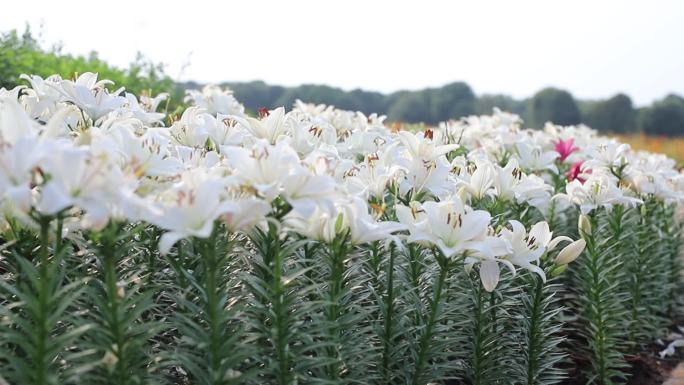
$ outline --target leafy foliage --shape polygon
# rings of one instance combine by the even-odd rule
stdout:
[[[628,239],[633,236],[633,226],[629,226],[626,220],[627,213],[623,206],[616,206],[610,214],[600,216],[596,213],[591,213],[591,229],[583,235],[587,243],[585,255],[579,258],[573,272],[571,288],[574,292],[579,323],[576,327],[581,340],[576,341],[576,348],[585,350],[591,359],[591,367],[586,374],[588,383],[605,385],[618,383],[626,377],[622,370],[627,366],[624,360],[625,326],[623,320],[627,318],[627,309],[623,306],[628,297],[623,284],[627,278],[625,251],[629,246]]]
[[[150,62],[140,52],[127,69],[116,68],[100,58],[96,52],[92,52],[87,56],[75,56],[63,53],[62,48],[58,45],[48,48],[44,48],[37,37],[27,28],[22,35],[15,30],[0,34],[0,87],[11,89],[18,85],[23,85],[27,83],[18,77],[22,74],[33,74],[43,77],[59,74],[64,78],[70,78],[87,71],[97,73],[102,77],[113,81],[117,84],[126,88],[126,92],[131,92],[137,95],[144,94],[150,94],[154,95],[164,92],[170,93],[173,98],[174,105],[181,102],[182,94],[176,88],[172,79],[165,74],[163,65]]]

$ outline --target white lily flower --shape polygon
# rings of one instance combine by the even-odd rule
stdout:
[[[405,195],[410,189],[415,194],[425,191],[428,191],[437,196],[443,195],[453,191],[454,182],[450,177],[450,165],[445,156],[442,155],[433,160],[425,160],[413,157],[409,158],[401,158],[397,159],[397,165],[406,170],[404,178],[400,183],[400,192]]]
[[[527,203],[545,213],[551,199],[551,194],[553,187],[548,184],[540,177],[534,174],[526,175],[518,166],[518,161],[514,158],[510,160],[504,168],[494,165],[495,172],[494,181],[494,194],[500,199],[507,201],[514,201],[518,203]]]
[[[186,96],[185,101],[190,102],[195,106],[206,110],[209,114],[214,115],[218,114],[244,116],[244,106],[233,96],[233,92],[227,88],[223,90],[219,87],[215,85],[206,85],[201,92],[194,90],[186,91]]]
[[[454,196],[446,200],[438,202],[426,202],[421,205],[415,205],[411,208],[399,205],[395,208],[400,222],[408,226],[410,234],[408,238],[408,242],[425,242],[437,246],[446,257],[451,258],[466,251],[473,250],[478,251],[486,255],[492,255],[491,248],[484,242],[491,217],[488,212],[481,210],[473,210],[467,206],[457,197]]]
[[[274,145],[284,136],[288,129],[286,125],[287,116],[283,107],[280,107],[264,113],[261,119],[256,119],[248,116],[246,119],[248,123],[245,128],[251,135],[258,139],[266,139],[270,144]]]
[[[285,179],[302,167],[299,157],[295,151],[284,142],[274,146],[262,140],[257,142],[250,150],[242,147],[223,146],[222,151],[226,158],[226,162],[234,171],[234,175],[243,180],[243,184],[251,186],[257,190],[261,196],[270,201],[274,199],[282,192],[282,184]],[[293,190],[297,187],[289,184]]]
[[[406,173],[406,170],[399,166],[394,164],[392,157],[385,150],[379,153],[366,156],[362,164],[354,164],[345,171],[343,178],[351,192],[367,198],[373,197],[380,198],[384,196],[386,189],[390,183],[397,180],[401,175]]]
[[[0,99],[0,143],[7,144],[14,144],[22,138],[38,136],[38,124],[31,119],[15,99],[6,97]]]
[[[159,142],[154,135],[146,132],[143,136],[139,137],[128,130],[123,130],[121,137],[121,145],[120,150],[124,158],[122,168],[128,170],[136,176],[170,176],[179,172],[183,169],[183,165],[179,158],[173,157],[165,146],[163,142]]]
[[[291,212],[286,216],[285,223],[295,231],[310,238],[326,242],[332,242],[337,236],[349,230],[350,241],[356,245],[389,239],[393,238],[393,233],[406,229],[405,225],[395,222],[379,222],[369,214],[367,202],[354,196],[350,201],[338,201],[335,206],[335,210],[331,212],[326,208],[317,208],[308,218],[296,212]]]
[[[585,152],[588,159],[582,166],[583,169],[590,169],[595,170],[603,168],[609,169],[613,167],[617,167],[622,164],[626,164],[626,158],[630,148],[629,144],[623,143],[619,143],[614,140],[610,140],[598,145],[588,145]]]
[[[0,198],[2,196],[18,208],[21,212],[26,212],[30,209],[31,201],[31,195],[32,171],[40,162],[47,153],[44,146],[38,142],[37,138],[27,137],[18,139],[14,145],[0,143]]]
[[[280,179],[280,183],[282,190],[281,194],[294,210],[299,211],[302,215],[307,216],[311,215],[316,207],[321,206],[327,207],[331,210],[334,205],[333,201],[339,194],[336,189],[337,185],[334,179],[327,175],[317,175],[308,170],[303,167],[293,167],[287,175]]]
[[[244,129],[244,125],[238,124],[245,120],[235,115],[228,115],[218,114],[214,124],[206,126],[210,139],[212,140],[216,147],[227,146],[239,146],[244,144],[244,141],[247,134]]]
[[[205,171],[199,169],[183,175],[181,181],[172,186],[169,190],[162,192],[155,200],[154,210],[150,211],[146,220],[168,231],[162,235],[159,245],[160,253],[167,254],[173,245],[181,239],[193,236],[200,238],[206,238],[212,233],[215,220],[222,218],[226,223],[230,231],[235,231],[251,227],[264,218],[270,207],[266,202],[251,198],[234,200],[226,198],[228,186],[227,181],[213,177]]]
[[[632,206],[642,203],[641,199],[625,196],[623,191],[616,186],[616,182],[607,175],[592,174],[586,182],[582,183],[576,179],[566,185],[566,190],[568,198],[574,203],[580,206],[581,214],[587,214],[598,207],[603,207],[609,210],[615,205],[622,204]]]
[[[126,93],[125,96],[127,103],[125,107],[127,113],[128,112],[137,119],[148,125],[161,122],[164,118],[166,114],[156,112],[156,108],[161,101],[168,97],[168,94],[159,94],[156,98],[142,97],[140,103],[134,94]]]
[[[478,200],[483,198],[491,192],[491,188],[494,187],[496,172],[494,165],[487,161],[480,161],[476,163],[476,167],[471,176],[466,173],[468,180],[462,180],[460,184],[470,196],[470,197]]]
[[[123,91],[123,87],[113,93],[109,93],[105,87],[106,84],[113,84],[109,81],[97,81],[97,74],[86,72],[78,77],[76,81],[66,80],[62,80],[56,88],[68,101],[73,103],[83,110],[93,121],[96,121],[110,112],[119,108],[126,103],[126,99],[118,95]]]
[[[504,258],[515,265],[536,273],[545,281],[546,279],[544,271],[539,266],[539,260],[543,254],[554,249],[561,242],[573,242],[568,236],[561,236],[553,238],[547,222],[543,221],[533,225],[528,233],[520,222],[512,220],[509,221],[512,231],[506,228],[502,229],[500,236],[508,240],[512,247],[512,253]]]
[[[47,181],[40,188],[40,192],[36,209],[40,212],[47,215],[54,215],[73,206],[85,212],[84,220],[88,223],[87,227],[98,228],[105,226],[111,216],[117,209],[122,197],[126,195],[131,187],[123,179],[123,173],[105,156],[95,156],[85,147],[76,148],[69,145],[62,144],[50,149],[51,153],[50,157],[42,159],[39,166]]]
[[[29,115],[34,119],[47,120],[58,108],[57,104],[60,102],[62,95],[56,88],[62,80],[60,76],[56,75],[51,76],[44,79],[39,76],[22,74],[20,78],[27,80],[31,84],[31,88],[26,89],[20,99],[22,104]]]
[[[555,159],[558,157],[558,153],[554,151],[543,151],[541,147],[533,144],[527,141],[520,141],[515,144],[515,149],[516,149],[520,166],[526,170],[533,171],[538,171],[549,170],[558,174],[558,170],[554,163]]]
[[[461,146],[457,144],[443,145],[437,145],[431,140],[426,139],[423,133],[418,133],[414,134],[406,131],[399,132],[399,139],[412,158],[421,159],[425,161],[433,161],[446,154],[459,148]]]
[[[175,143],[186,146],[193,147],[205,147],[211,129],[216,123],[215,118],[204,110],[197,107],[191,107],[184,111],[179,120],[173,123],[169,131]]]

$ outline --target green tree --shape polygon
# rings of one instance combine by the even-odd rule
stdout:
[[[27,83],[19,78],[21,74],[37,75],[43,77],[58,74],[65,78],[70,78],[79,73],[90,72],[98,73],[100,79],[108,79],[113,81],[116,87],[124,87],[128,91],[137,95],[147,92],[154,94],[165,92],[171,93],[176,102],[180,102],[182,95],[177,93],[173,80],[165,74],[163,65],[154,63],[146,59],[143,55],[139,54],[126,70],[112,66],[98,57],[95,51],[86,56],[75,56],[62,53],[62,47],[57,45],[47,48],[43,47],[28,27],[21,35],[15,30],[0,34],[0,86],[9,89]]]
[[[636,112],[633,106],[632,100],[626,95],[620,93],[606,100],[596,102],[591,104],[583,121],[593,128],[602,131],[606,131],[618,133],[627,133],[636,131]]]
[[[475,102],[475,113],[479,115],[487,115],[492,114],[492,112],[495,107],[505,111],[511,112],[523,116],[526,112],[527,102],[518,100],[506,95],[496,94],[485,94],[478,97]]]
[[[645,133],[653,135],[659,135],[672,136],[684,134],[684,98],[671,94],[661,100],[657,101],[650,107],[643,109],[640,118],[641,128]]]
[[[360,89],[355,89],[350,92],[350,95],[356,104],[355,110],[361,111],[367,114],[374,113],[383,114],[387,114],[387,96],[381,93],[362,90]]]
[[[431,113],[421,120],[430,123],[436,123],[440,121],[467,116],[475,113],[475,96],[472,90],[466,83],[460,82],[455,82],[436,89],[428,89]]]
[[[276,104],[278,100],[283,94],[287,88],[280,86],[272,86],[267,84],[262,81],[251,81],[253,82],[231,83],[223,84],[233,90],[235,97],[251,111],[257,111],[258,109],[263,107],[272,108],[278,107]]]
[[[396,121],[417,123],[420,122],[427,122],[431,117],[431,111],[429,97],[425,92],[414,92],[404,91],[392,96],[395,98],[388,111],[388,119]]]
[[[322,104],[333,105],[339,108],[347,109],[353,106],[347,94],[341,89],[323,85],[306,84],[298,87],[290,88],[286,88],[276,101],[275,106],[284,106],[289,109],[297,99],[307,102],[318,104]]]
[[[529,112],[530,122],[533,127],[541,128],[548,121],[561,125],[571,125],[580,123],[581,119],[581,115],[578,107],[574,99],[570,93],[566,91],[554,88],[545,88],[534,95],[529,104]]]

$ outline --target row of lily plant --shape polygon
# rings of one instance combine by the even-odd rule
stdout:
[[[230,91],[211,86],[187,93],[188,108],[178,117],[157,111],[167,95],[132,95],[89,72],[75,78],[23,76],[28,85],[0,92],[0,383],[17,384],[369,384],[559,384],[571,375],[593,384],[622,384],[629,375],[629,359],[664,332],[676,315],[680,281],[678,208],[684,194],[684,180],[672,160],[658,154],[637,152],[586,127],[548,125],[542,130],[524,129],[518,116],[495,110],[492,116],[471,116],[421,130],[396,130],[383,123],[384,117],[297,102],[291,111],[259,109],[257,117],[248,116]]]

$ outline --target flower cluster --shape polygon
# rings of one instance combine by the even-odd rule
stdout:
[[[280,233],[335,246],[341,238],[354,247],[381,243],[398,250],[417,248],[434,252],[443,260],[467,272],[476,268],[485,291],[494,291],[502,278],[501,264],[514,276],[524,269],[544,281],[563,270],[584,251],[587,235],[555,228],[582,215],[638,206],[648,200],[677,205],[684,197],[684,178],[672,160],[661,155],[635,151],[584,126],[562,127],[548,123],[543,130],[524,129],[519,117],[495,109],[491,116],[475,116],[449,121],[422,131],[408,129],[397,131],[384,124],[385,117],[297,102],[291,111],[260,109],[257,117],[249,116],[231,92],[214,86],[187,93],[186,102],[191,105],[175,120],[158,111],[166,95],[137,97],[122,89],[110,90],[111,82],[86,72],[74,80],[24,75],[30,86],[0,91],[0,227],[5,231],[21,227],[37,229],[45,218],[59,218],[65,237],[84,232],[100,232],[112,223],[141,223],[161,230],[157,251],[161,257],[172,252],[182,239],[208,239],[220,225],[230,233],[251,234],[275,226]]]
[[[531,242],[534,254],[516,247],[506,226],[492,227],[490,212],[473,209],[494,200],[531,205],[548,218],[551,208],[576,203],[584,214],[599,207],[640,203],[640,196],[653,195],[668,202],[681,200],[684,180],[665,156],[630,151],[629,146],[600,136],[586,127],[561,127],[548,124],[543,131],[524,130],[516,116],[496,110],[493,115],[448,122],[425,132],[393,131],[383,124],[384,117],[343,111],[322,105],[308,105],[300,102],[287,114],[283,108],[261,111],[259,118],[248,117],[232,94],[213,86],[187,93],[192,106],[167,128],[162,123],[164,115],[155,111],[163,98],[137,97],[121,89],[111,92],[105,87],[112,82],[98,80],[96,74],[86,73],[72,81],[53,76],[43,79],[37,76],[27,77],[32,87],[2,92],[1,160],[0,185],[4,212],[10,217],[25,218],[32,213],[51,215],[64,211],[70,215],[70,230],[103,227],[110,219],[145,220],[171,232],[163,239],[162,252],[168,251],[174,240],[189,236],[208,237],[215,220],[225,220],[233,231],[253,226],[265,218],[274,199],[281,197],[293,208],[284,223],[309,238],[329,240],[345,228],[353,229],[353,241],[361,243],[390,238],[404,228],[409,229],[408,241],[434,245],[451,258],[468,253],[468,261],[500,261],[515,271],[515,266],[540,271],[535,265],[548,245]],[[381,211],[371,209],[391,193],[405,204],[396,205],[402,225],[380,220]],[[553,185],[554,178],[563,178],[562,168],[581,163],[577,176],[563,189]],[[342,217],[344,226],[333,226]]]

